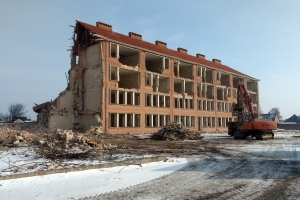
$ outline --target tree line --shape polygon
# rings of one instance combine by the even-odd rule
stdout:
[[[23,117],[27,114],[26,105],[21,103],[11,103],[8,108],[8,109],[7,113],[0,113],[0,119],[1,119],[6,122],[14,122],[17,118],[18,117]]]

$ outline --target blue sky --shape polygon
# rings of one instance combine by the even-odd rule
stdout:
[[[298,92],[300,68],[300,28],[299,24],[300,16],[300,0],[243,0],[192,0],[188,1],[170,0],[156,0],[146,1],[136,0],[86,1],[68,0],[60,1],[56,0],[48,1],[33,0],[29,1],[0,0],[0,45],[0,71],[0,113],[6,113],[9,103],[19,102],[27,105],[28,115],[35,120],[36,114],[31,110],[35,103],[41,103],[56,98],[67,86],[65,74],[70,68],[70,52],[66,50],[71,47],[72,28],[68,25],[75,25],[75,20],[81,21],[95,25],[96,21],[100,21],[112,25],[114,31],[127,35],[130,31],[141,34],[144,40],[153,43],[157,40],[167,42],[168,48],[175,49],[181,47],[187,49],[189,54],[194,55],[198,53],[204,54],[209,61],[214,58],[221,59],[222,63],[260,80],[259,84],[260,92],[260,101],[263,112],[267,112],[273,107],[279,107],[284,120],[294,114],[300,115],[299,96]]]

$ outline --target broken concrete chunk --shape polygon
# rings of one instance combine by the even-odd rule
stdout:
[[[62,129],[58,129],[54,132],[59,135],[63,135],[64,131]]]
[[[21,136],[18,136],[15,138],[21,142],[25,141],[23,140],[25,139]]]
[[[18,146],[20,142],[18,141],[20,140],[17,140],[13,142],[14,146]]]
[[[65,136],[66,142],[68,142],[73,139],[73,132],[71,130],[67,130],[64,132]]]

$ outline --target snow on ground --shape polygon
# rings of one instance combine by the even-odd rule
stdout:
[[[1,199],[72,199],[81,198],[98,194],[117,190],[155,179],[180,169],[186,165],[187,160],[183,158],[170,158],[165,162],[157,162],[139,165],[133,165],[109,168],[105,168],[75,172],[47,175],[1,181],[0,182]]]
[[[85,166],[115,162],[125,161],[127,159],[139,159],[152,157],[155,155],[138,154],[140,155],[134,154],[119,154],[115,153],[111,155],[104,155],[100,158],[92,159],[88,159],[80,160],[76,159],[54,160],[46,159],[37,154],[33,147],[19,147],[17,148],[8,148],[5,150],[0,152],[0,176],[5,176],[15,174],[20,174],[54,169],[67,168]]]
[[[281,130],[277,131],[273,131],[274,133],[274,138],[287,138],[296,137],[300,137],[300,130]],[[203,140],[207,141],[211,140],[215,140],[217,138],[225,138],[223,137],[233,138],[233,137],[228,135],[226,131],[226,134],[225,132],[223,133],[202,133],[201,135],[203,136]]]

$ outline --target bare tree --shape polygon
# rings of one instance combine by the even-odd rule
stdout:
[[[277,114],[277,115],[280,121],[281,119],[282,121],[282,116],[280,114],[279,108],[277,107],[272,108],[269,112],[271,114]]]
[[[7,113],[5,114],[0,113],[0,119],[6,121],[4,122],[8,121],[9,117]]]
[[[11,121],[13,121],[17,118],[15,117],[19,117],[26,116],[24,115],[28,112],[25,110],[26,106],[25,104],[17,103],[13,103],[9,105],[8,112],[9,117]]]

